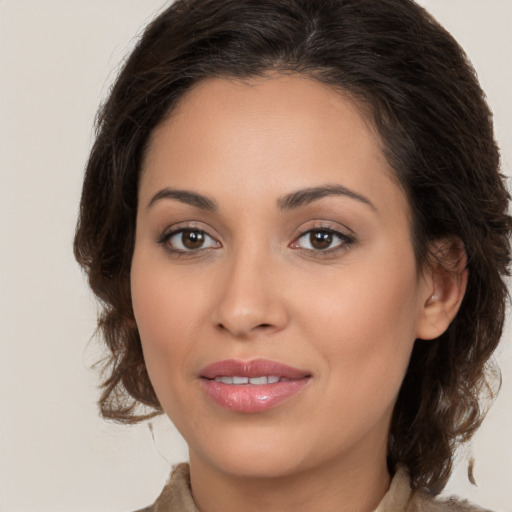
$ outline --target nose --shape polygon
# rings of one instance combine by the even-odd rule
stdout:
[[[262,254],[262,250],[250,253],[240,253],[232,256],[232,261],[227,262],[220,277],[221,283],[217,303],[214,310],[213,320],[216,328],[229,333],[239,339],[248,339],[259,334],[270,334],[282,330],[288,322],[288,316],[283,291],[282,273],[278,263],[267,254]]]

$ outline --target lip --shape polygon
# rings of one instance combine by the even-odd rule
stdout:
[[[232,411],[246,413],[255,413],[265,411],[278,405],[301,392],[311,379],[311,372],[289,366],[275,361],[260,359],[245,361],[231,359],[216,362],[205,367],[198,373],[206,394],[219,405]],[[252,378],[264,376],[278,376],[286,381],[256,385],[251,384],[231,385],[216,381],[215,377],[232,377],[236,376]]]

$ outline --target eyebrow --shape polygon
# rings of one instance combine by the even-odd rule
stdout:
[[[279,199],[277,203],[280,210],[289,210],[301,207],[328,196],[345,196],[360,202],[369,206],[372,210],[377,211],[377,209],[374,205],[368,198],[341,185],[335,184],[327,184],[322,186],[305,188],[289,194]]]
[[[328,184],[321,186],[304,188],[286,195],[277,200],[277,206],[282,211],[292,210],[309,204],[324,197],[333,196],[345,196],[367,205],[373,210],[378,210],[368,198],[341,185],[335,184]],[[169,199],[178,201],[207,211],[214,212],[218,210],[218,206],[215,200],[201,194],[187,190],[164,188],[157,192],[151,199],[147,206],[148,209],[158,201],[164,199]]]
[[[147,207],[148,209],[161,199],[173,199],[178,201],[198,208],[204,210],[213,212],[218,210],[217,203],[212,199],[198,193],[186,190],[164,188],[156,193],[149,202]]]

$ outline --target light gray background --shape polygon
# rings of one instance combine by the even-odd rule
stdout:
[[[186,459],[186,446],[166,420],[154,421],[155,442],[147,425],[127,427],[108,424],[99,419],[95,405],[97,377],[88,367],[99,355],[96,343],[89,341],[95,326],[96,306],[72,257],[71,246],[84,164],[92,141],[94,112],[106,93],[120,61],[133,44],[134,36],[164,6],[162,0],[0,0],[0,511],[105,512],[132,510],[152,502],[165,482],[172,463]],[[512,174],[512,0],[425,0],[421,2],[451,31],[467,51],[476,68],[495,114],[497,136],[502,148],[504,173]],[[511,467],[512,457],[512,350],[510,341],[512,331],[508,328],[498,357],[504,373],[502,393],[470,449],[461,453],[458,467],[446,491],[455,492],[497,511],[512,511]],[[470,487],[465,475],[469,453],[476,457],[475,475],[480,487]]]

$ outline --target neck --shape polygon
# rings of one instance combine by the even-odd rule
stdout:
[[[319,467],[312,467],[300,472],[277,477],[243,477],[223,472],[204,463],[191,452],[190,457],[192,492],[199,512],[238,512],[242,510],[249,512],[301,512],[305,511],[370,512],[376,508],[389,487],[390,479],[386,464],[385,451],[364,464],[349,463],[346,459],[340,461],[334,460]]]

